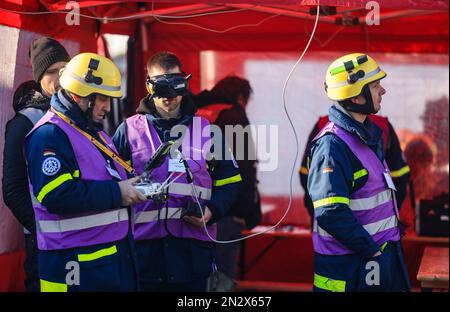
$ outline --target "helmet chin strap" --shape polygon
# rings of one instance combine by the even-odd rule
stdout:
[[[85,114],[87,118],[88,123],[87,124],[87,129],[89,130],[93,130],[95,129],[94,125],[93,116],[93,109],[95,105],[96,96],[95,94],[91,94],[88,98],[89,100],[88,104],[88,108]]]
[[[367,115],[376,113],[373,102],[372,96],[369,87],[369,85],[365,85],[362,90],[361,95],[364,96],[365,100],[365,104],[357,104],[355,103],[350,99],[338,102],[342,107],[348,111]]]

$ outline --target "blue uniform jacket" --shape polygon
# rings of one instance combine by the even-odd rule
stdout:
[[[366,262],[370,260],[375,253],[381,250],[369,234],[358,221],[347,204],[334,203],[316,208],[314,212],[317,219],[318,225],[348,248],[354,251],[354,254],[338,256],[331,256],[315,254],[315,273],[335,280],[342,280],[347,282],[347,290],[362,290],[365,278],[364,274]],[[308,191],[313,202],[324,198],[337,196],[349,198],[351,194],[363,186],[367,181],[367,175],[355,180],[353,174],[363,168],[361,163],[343,141],[338,137],[332,134],[327,134],[312,143],[308,180]],[[374,124],[368,119],[362,124],[353,119],[341,106],[335,105],[329,109],[329,120],[353,134],[359,136],[364,143],[373,150],[380,160],[383,161],[383,145],[381,137],[382,133],[380,128]],[[404,276],[406,271],[400,244],[395,243],[384,250],[383,255],[384,264],[380,266],[384,275],[383,289],[407,290],[407,279],[398,278],[398,285],[385,286],[388,275],[400,274]],[[332,168],[331,172],[323,169]]]
[[[25,155],[28,167],[28,173],[33,189],[34,197],[41,198],[41,202],[49,212],[60,215],[104,211],[120,207],[121,203],[121,194],[117,181],[112,180],[106,181],[79,181],[76,173],[79,169],[70,141],[64,132],[54,124],[46,123],[34,131],[28,139],[25,148]],[[130,244],[131,236],[129,233],[128,237],[118,242],[54,251],[39,251],[39,278],[53,282],[64,283],[67,272],[66,265],[68,261],[77,261],[77,254],[89,254],[102,249],[111,247],[114,243],[117,247],[117,253],[104,259],[100,258],[90,263],[82,263],[83,266],[101,266],[102,270],[97,267],[97,273],[91,271],[94,275],[91,280],[89,273],[83,273],[85,278],[92,281],[97,279],[97,283],[86,285],[93,289],[79,288],[83,290],[118,290],[116,285],[107,285],[112,280],[102,283],[104,277],[118,275],[113,272],[118,270],[122,261],[132,263],[130,249],[134,248]],[[65,95],[63,90],[51,98],[51,107],[69,117],[78,127],[92,135],[102,142],[98,136],[97,131],[101,130],[101,125],[95,124],[95,130],[89,131],[87,127],[87,118],[80,108]],[[60,165],[59,169],[51,175],[44,174],[42,163],[49,157],[54,157],[59,161]],[[71,179],[58,182],[58,177],[64,174],[72,175]],[[125,272],[125,277],[135,281],[135,272]],[[134,288],[128,288],[123,277],[116,281],[123,283],[126,291]],[[103,156],[108,160],[108,155]],[[113,167],[113,161],[109,161]],[[122,266],[122,272],[126,268]]]
[[[153,283],[163,282],[176,283],[190,282],[197,279],[204,278],[211,272],[214,261],[214,254],[213,243],[189,239],[176,238],[169,235],[163,239],[140,241],[136,242],[141,281]],[[237,199],[238,193],[241,187],[240,179],[229,179],[240,175],[238,167],[232,156],[225,158],[223,154],[222,160],[215,161],[214,170],[210,172],[213,182],[212,196],[207,205],[212,213],[212,218],[209,224],[213,223],[223,217]],[[177,139],[170,137],[170,129],[176,125],[189,125],[192,121],[194,111],[187,112],[187,107],[193,104],[187,99],[183,98],[181,109],[182,118],[163,119],[155,112],[153,103],[149,103],[146,97],[141,102],[141,107],[147,108],[140,113],[146,113],[147,119],[156,129],[162,142]],[[113,141],[121,156],[128,162],[132,162],[131,152],[128,143],[126,124],[122,122],[113,137]],[[222,153],[230,153],[224,140],[222,140]],[[153,107],[149,111],[148,107]]]
[[[398,209],[400,210],[406,197],[408,184],[410,183],[410,170],[402,151],[399,140],[391,123],[388,121],[388,130],[389,128],[387,146],[384,146],[385,150],[385,156],[386,162],[391,172],[391,176],[397,190],[396,197]],[[317,121],[309,135],[306,148],[303,157],[299,174],[300,176],[300,183],[305,192],[304,199],[304,204],[312,220],[314,214],[314,210],[312,202],[307,191],[308,169],[308,165],[310,152],[311,142],[320,130],[319,127],[319,121]]]
[[[53,184],[50,191],[44,187],[62,175],[67,173],[73,175],[79,168],[70,142],[65,133],[54,124],[46,123],[34,131],[26,144],[25,151],[29,174],[35,197],[42,197],[41,203],[47,208],[50,213],[65,214],[104,211],[120,207],[121,201],[120,189],[117,182],[112,180],[106,181],[83,181],[73,178],[58,185]],[[61,92],[52,97],[51,106],[71,119],[78,126],[102,142],[97,133],[101,129],[101,125],[96,125],[97,131],[87,131],[87,118],[77,105],[69,101],[63,101],[67,105],[62,104],[58,97],[65,95]],[[42,165],[47,157],[55,157],[60,163],[60,169],[52,175],[43,174]],[[107,160],[109,157],[102,153]]]
[[[361,163],[342,140],[334,135],[328,134],[313,143],[311,150],[311,161],[308,179],[308,190],[313,202],[324,198],[336,196],[349,198],[350,194],[362,187],[367,182],[367,176],[361,178],[354,181],[352,174],[364,168]],[[367,259],[379,250],[379,248],[368,233],[357,220],[347,204],[330,204],[318,208],[314,210],[319,226],[336,238],[344,245]],[[332,106],[329,112],[329,119],[346,130],[359,136],[376,154],[381,161],[383,160],[383,149],[381,137],[382,133],[380,128],[366,119],[365,126],[359,123],[348,115],[339,106]],[[325,167],[333,167],[333,172],[323,173]]]

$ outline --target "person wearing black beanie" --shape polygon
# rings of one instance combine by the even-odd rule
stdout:
[[[38,83],[47,69],[53,64],[59,62],[68,62],[70,59],[69,55],[65,48],[56,40],[52,38],[46,37],[41,37],[41,38],[34,40],[31,44],[29,52],[29,56],[31,61],[34,79]]]
[[[63,46],[57,40],[47,37],[43,37],[33,41],[30,46],[29,55],[33,72],[34,80],[41,85],[42,93],[50,98],[59,88],[59,72],[70,59],[69,55]]]
[[[6,125],[3,165],[3,179],[2,188],[4,201],[21,224],[26,232],[25,239],[26,256],[24,266],[26,275],[25,286],[26,290],[35,292],[39,291],[39,285],[37,257],[36,229],[34,213],[29,193],[27,173],[27,169],[22,149],[22,144],[27,133],[32,129],[34,125],[46,112],[50,107],[50,97],[59,90],[59,72],[70,59],[69,54],[59,42],[51,38],[43,37],[31,42],[29,53],[34,79],[21,84],[14,93],[13,106],[16,114]]]

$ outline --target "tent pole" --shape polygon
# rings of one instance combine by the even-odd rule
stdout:
[[[180,12],[175,14],[178,14],[185,13],[189,15],[200,14],[214,12],[228,9],[228,7],[224,6],[212,6],[208,7],[202,8],[192,10],[187,12]],[[152,17],[142,19],[147,23],[150,22],[154,20]],[[157,10],[155,10],[153,14],[156,15],[168,15],[166,14],[159,14]],[[150,11],[144,11],[148,13],[148,14],[152,14],[152,12]],[[172,16],[176,16],[178,15],[174,15]]]
[[[386,13],[381,13],[380,15],[380,19],[381,21],[386,20],[398,18],[409,17],[423,15],[427,15],[446,12],[447,11],[437,10],[403,10],[401,11],[392,12]],[[365,23],[365,17],[360,17],[360,23]]]

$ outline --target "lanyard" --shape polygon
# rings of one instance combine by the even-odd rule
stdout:
[[[68,117],[57,111],[52,108],[51,111],[58,115],[61,119],[71,126],[88,139],[97,147],[108,156],[115,161],[121,165],[127,172],[131,174],[134,173],[134,169],[129,165],[118,155],[117,154],[106,147],[96,139],[92,136],[81,129],[74,124]],[[108,144],[99,132],[99,136],[105,144],[109,145]]]

